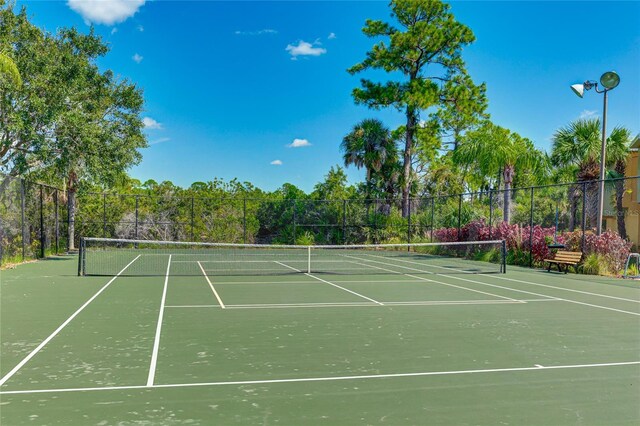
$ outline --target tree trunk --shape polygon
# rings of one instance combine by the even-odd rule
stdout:
[[[75,250],[75,225],[76,203],[77,180],[77,176],[74,171],[70,171],[69,173],[67,189],[68,189],[68,201],[67,199],[68,207],[68,250]]]
[[[504,187],[505,189],[503,194],[504,198],[503,209],[504,207],[503,216],[503,221],[509,224],[510,222],[511,198],[511,186],[515,172],[513,165],[505,165],[503,173],[504,183]]]
[[[597,220],[599,196],[599,182],[595,181],[591,181],[586,184],[586,196],[587,204],[586,208],[587,216],[587,228],[595,228],[597,225]]]
[[[405,146],[403,160],[403,176],[404,178],[402,190],[402,216],[406,218],[409,214],[410,190],[411,184],[412,164],[411,162],[413,150],[413,141],[416,123],[416,110],[412,107],[407,107],[406,112]]]
[[[621,237],[626,240],[628,239],[624,214],[623,202],[623,198],[625,190],[625,179],[620,179],[615,181],[616,197],[616,214],[617,226],[618,232]],[[615,170],[620,177],[624,177],[626,172],[626,165],[624,161],[617,161],[615,165]]]

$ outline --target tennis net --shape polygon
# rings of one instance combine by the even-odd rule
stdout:
[[[98,238],[81,238],[78,275],[106,275],[150,276],[170,274],[175,275],[277,275],[301,273],[326,274],[445,274],[500,273],[506,271],[506,255],[505,244],[502,240],[465,242],[349,245],[263,245],[157,241]]]

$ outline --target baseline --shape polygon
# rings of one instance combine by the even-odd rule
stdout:
[[[471,374],[484,374],[514,372],[597,368],[616,367],[623,366],[640,365],[640,361],[625,361],[619,362],[546,366],[536,364],[532,367],[520,367],[489,369],[457,370],[449,371],[433,371],[421,372],[344,376],[279,379],[232,381],[189,383],[166,384],[154,385],[151,389],[157,389],[195,387],[234,386],[265,384],[314,382],[395,378],[439,376]],[[133,385],[129,386],[92,387],[82,388],[43,389],[29,390],[0,391],[0,395],[55,393],[96,391],[149,389],[148,387],[140,385]]]

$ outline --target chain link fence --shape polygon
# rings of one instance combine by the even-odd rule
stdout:
[[[74,219],[70,217],[67,191],[13,177],[3,177],[0,185],[0,260],[3,265],[65,252],[71,247],[68,234],[71,224],[76,248],[81,237],[103,237],[151,240],[271,244],[335,244],[424,242],[450,240],[492,239],[506,220],[520,229],[519,238],[528,240],[528,262],[532,265],[534,230],[543,229],[548,243],[553,244],[562,233],[581,231],[583,240],[586,231],[596,228],[598,204],[598,181],[593,181],[417,198],[411,199],[409,213],[405,218],[401,213],[401,199],[302,200],[237,198],[205,198],[171,193],[161,197],[140,194],[78,193]],[[619,232],[619,216],[636,242],[639,231],[638,177],[606,180],[604,204],[604,227]]]

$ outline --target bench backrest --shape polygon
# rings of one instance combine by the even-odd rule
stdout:
[[[554,258],[554,260],[563,262],[576,263],[580,262],[582,258],[583,254],[582,252],[578,252],[564,251],[559,250],[556,254]]]

